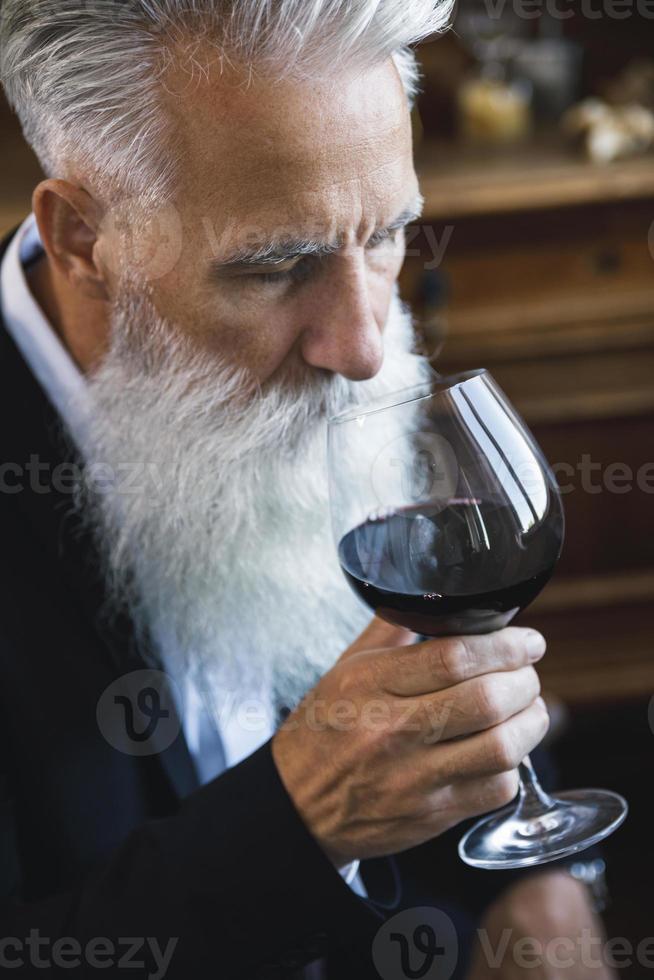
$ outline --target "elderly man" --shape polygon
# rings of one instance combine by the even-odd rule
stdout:
[[[324,454],[325,419],[340,408],[423,380],[429,367],[413,352],[411,318],[396,294],[405,226],[420,215],[420,192],[412,160],[410,105],[417,79],[410,45],[443,27],[449,11],[436,0],[3,0],[0,15],[1,74],[5,90],[48,177],[34,190],[32,215],[3,243],[1,280],[2,540],[0,827],[2,966],[24,972],[137,968],[149,976],[283,977],[303,973],[335,979],[437,975],[399,963],[393,941],[384,947],[384,923],[415,905],[430,907],[460,925],[458,967],[465,967],[463,919],[498,882],[472,969],[476,976],[521,974],[511,950],[519,937],[571,939],[599,930],[582,887],[561,870],[511,883],[452,864],[465,900],[453,899],[444,870],[454,842],[444,833],[461,821],[510,801],[517,789],[515,766],[542,738],[549,724],[533,665],[545,651],[541,635],[514,627],[492,636],[423,641],[368,617],[341,575],[330,538]],[[542,957],[538,976],[605,976],[574,953],[565,968]],[[366,724],[369,705],[386,707],[386,725]],[[356,709],[347,727],[332,710],[345,700]],[[425,846],[422,876],[402,861]],[[425,724],[442,716],[440,739],[425,738]],[[406,707],[417,704],[423,728],[408,724]]]

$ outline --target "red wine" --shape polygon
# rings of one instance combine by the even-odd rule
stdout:
[[[471,499],[453,500],[439,509],[430,504],[401,510],[369,520],[346,535],[339,545],[339,558],[347,578],[356,593],[382,618],[427,636],[478,634],[504,627],[539,594],[551,576],[562,547],[564,525],[558,504],[554,501],[549,512],[526,533],[520,526],[513,509],[503,503]]]

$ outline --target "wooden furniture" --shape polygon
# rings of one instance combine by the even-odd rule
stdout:
[[[425,142],[417,156],[426,207],[422,233],[410,242],[410,255],[403,276],[404,295],[414,302],[422,325],[445,324],[446,341],[434,364],[442,374],[482,366],[489,368],[529,423],[564,485],[568,530],[564,556],[554,580],[521,621],[537,626],[549,637],[550,651],[541,669],[544,685],[570,703],[611,702],[652,695],[654,684],[654,158],[644,157],[598,169],[548,135],[524,146],[482,150]],[[432,270],[434,241],[447,244],[441,265]]]

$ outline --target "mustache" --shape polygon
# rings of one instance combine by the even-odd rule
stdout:
[[[139,386],[152,382],[155,398],[158,384],[163,395],[175,384],[176,396],[186,402],[189,413],[221,428],[243,424],[249,419],[259,427],[258,451],[279,450],[283,457],[299,452],[303,441],[325,424],[328,418],[349,408],[361,406],[378,394],[383,383],[383,373],[366,381],[352,381],[333,372],[307,364],[297,357],[281,364],[269,378],[260,382],[247,366],[234,364],[225,355],[199,348],[176,324],[159,316],[148,294],[126,287],[114,303],[109,361],[120,365],[125,381]],[[388,357],[406,357],[408,351],[391,330],[384,330],[384,339]],[[398,294],[394,312],[410,319],[409,309],[402,304]]]

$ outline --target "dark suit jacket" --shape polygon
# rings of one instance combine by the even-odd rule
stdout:
[[[268,744],[206,786],[200,787],[182,733],[164,752],[139,758],[113,748],[100,732],[95,712],[102,693],[119,676],[146,667],[127,623],[107,625],[100,615],[104,595],[93,544],[79,528],[68,494],[48,484],[48,474],[70,455],[54,410],[0,322],[0,540],[3,546],[0,567],[0,936],[12,941],[0,946],[0,966],[23,960],[14,975],[54,975],[34,966],[25,946],[33,930],[51,942],[69,936],[82,944],[101,936],[118,945],[126,937],[158,937],[162,949],[173,936],[178,941],[166,976],[231,978],[286,977],[318,958],[326,956],[330,979],[379,977],[371,962],[371,943],[388,914],[404,906],[435,901],[428,882],[449,880],[457,885],[440,904],[468,902],[488,889],[487,876],[467,870],[457,860],[453,836],[440,840],[439,850],[406,855],[403,884],[400,860],[363,862],[362,871],[371,899],[361,901],[342,880],[305,827],[279,777]],[[95,968],[64,969],[63,975],[96,976]],[[156,973],[153,965],[136,975]]]

